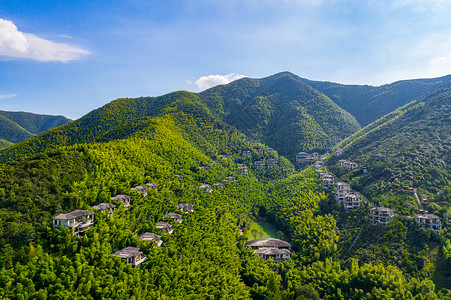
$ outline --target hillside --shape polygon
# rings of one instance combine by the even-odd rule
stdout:
[[[329,82],[314,81],[303,79],[304,82],[326,95],[339,106],[353,115],[362,127],[367,125],[402,106],[418,98],[451,81],[451,75],[442,77],[427,79],[419,79],[398,81],[393,83],[380,86],[356,85],[347,85]]]
[[[261,141],[276,149],[283,155],[290,159],[294,159],[295,154],[300,151],[315,151],[324,152],[334,145],[360,128],[354,117],[337,105],[327,97],[303,82],[301,78],[288,72],[284,72],[261,79],[244,78],[226,85],[217,86],[200,93],[199,96],[215,116],[236,127],[252,139]]]
[[[334,167],[335,171],[352,181],[353,185],[367,195],[373,197],[378,195],[391,193],[398,194],[398,190],[402,190],[410,186],[420,188],[420,192],[429,194],[431,201],[440,202],[449,202],[451,194],[450,184],[451,178],[451,160],[450,156],[451,138],[451,83],[443,87],[437,89],[423,97],[404,106],[371,124],[342,142],[339,146],[344,147],[345,151],[343,158],[358,162],[361,167],[351,172],[345,172]],[[329,163],[334,164],[338,158],[332,158]],[[364,168],[368,170],[367,174],[361,173]]]
[[[432,299],[447,299],[447,291],[434,292],[434,283],[427,280],[407,277],[399,268],[377,264],[349,264],[332,259],[336,251],[338,236],[335,219],[329,214],[321,213],[320,204],[327,199],[319,187],[319,180],[310,167],[299,174],[293,174],[293,166],[274,152],[263,156],[276,158],[284,176],[267,182],[254,175],[272,177],[270,167],[265,175],[251,167],[248,175],[239,174],[237,164],[243,161],[240,150],[266,146],[249,142],[243,135],[215,120],[205,111],[196,111],[193,107],[190,113],[174,110],[161,116],[128,121],[103,135],[96,131],[97,136],[109,141],[61,147],[13,162],[0,164],[0,232],[3,243],[0,247],[0,298],[45,298],[126,299],[130,298],[255,299],[337,299],[341,298],[374,299],[374,291],[382,298],[404,298],[409,295]],[[272,260],[264,261],[242,246],[246,239],[240,235],[259,214],[278,223],[295,248],[292,259],[278,266]],[[110,197],[120,193],[131,195],[131,206],[127,210],[118,202],[113,216],[96,212],[93,227],[87,231],[82,239],[63,228],[52,229],[51,216],[75,209],[88,209],[100,202],[111,202]],[[113,252],[128,246],[139,247],[147,260],[134,268],[124,260],[114,256]],[[194,214],[183,214],[183,224],[164,217],[164,213],[174,210],[177,203],[194,203]],[[160,248],[137,238],[142,232],[155,232],[161,235],[163,243]],[[146,197],[129,189],[134,185],[156,183]],[[165,234],[155,228],[156,223],[163,220],[173,224],[174,234]],[[213,193],[207,193],[198,186],[223,181],[224,186],[213,186]],[[236,182],[224,181],[227,176],[236,176]],[[102,118],[97,121],[107,127],[107,121]],[[228,154],[229,158],[220,158],[219,154]]]
[[[0,109],[0,139],[8,141],[11,143],[18,143],[32,136],[46,131],[53,128],[69,123],[71,120],[61,116],[44,115],[22,112],[17,112],[1,111]],[[1,144],[0,148],[3,148]]]
[[[0,116],[0,137],[1,139],[6,140],[12,143],[17,143],[22,141],[34,135],[13,121],[1,115]]]
[[[351,115],[340,108],[329,99],[306,85],[295,75],[288,73],[281,73],[264,79],[243,79],[225,86],[219,86],[199,94],[184,92],[176,92],[158,97],[144,97],[133,99],[118,99],[94,111],[75,121],[8,149],[0,153],[0,161],[14,159],[64,145],[72,145],[85,142],[104,141],[113,138],[112,134],[126,129],[128,122],[163,115],[173,111],[198,111],[216,117],[225,124],[235,126],[249,138],[269,145],[290,159],[293,159],[296,153],[302,150],[324,152],[342,139],[359,129],[359,125]]]

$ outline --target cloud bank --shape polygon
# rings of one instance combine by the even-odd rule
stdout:
[[[12,98],[18,95],[16,94],[0,94],[0,100],[5,99]]]
[[[1,56],[11,59],[28,59],[45,62],[57,61],[58,62],[67,62],[79,59],[86,55],[90,54],[90,52],[86,50],[64,43],[55,42],[41,38],[33,34],[20,32],[13,22],[6,20],[0,18],[0,56]]]
[[[231,74],[223,75],[213,75],[203,76],[196,80],[195,83],[199,89],[204,90],[218,85],[227,84],[231,82],[242,78],[247,77],[247,76],[234,73],[229,73]]]

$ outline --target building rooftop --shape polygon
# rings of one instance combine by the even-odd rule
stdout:
[[[139,248],[129,246],[125,248],[115,252],[113,255],[117,256],[121,258],[127,258],[136,257],[142,254],[142,253]]]
[[[269,248],[260,248],[262,249],[257,249],[253,252],[256,254],[271,255],[290,255],[291,253],[291,251],[287,249]]]
[[[392,208],[380,207],[373,207],[375,208],[371,208],[370,211],[386,212],[393,212],[396,210],[390,209]]]
[[[414,216],[416,217],[414,218],[427,219],[439,219],[441,218],[434,214],[418,214]]]
[[[94,215],[95,213],[91,211],[85,210],[74,210],[74,211],[64,214],[60,214],[52,218],[54,220],[71,220],[79,217],[84,216]]]
[[[138,238],[144,241],[159,241],[161,240],[161,236],[154,233],[146,232],[138,236]]]
[[[98,210],[103,211],[113,209],[117,206],[116,205],[112,203],[101,203],[99,204],[98,204],[94,206],[92,206],[92,208]]]
[[[255,239],[245,243],[245,247],[254,247],[281,248],[291,248],[292,246],[291,244],[285,241],[279,239],[269,238],[263,238],[259,239]]]

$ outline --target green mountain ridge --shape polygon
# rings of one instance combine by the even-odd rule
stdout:
[[[298,151],[317,151],[324,152],[339,141],[348,136],[360,128],[354,117],[339,107],[327,97],[307,85],[297,76],[288,72],[284,72],[261,79],[254,79],[246,78],[238,80],[227,85],[214,87],[199,94],[203,102],[210,108],[214,115],[235,126],[249,137],[263,142],[278,150],[283,155],[293,160],[295,155]]]
[[[43,115],[23,112],[0,111],[0,138],[9,142],[4,144],[8,147],[12,143],[18,143],[37,134],[41,133],[53,128],[66,124],[71,121],[71,120],[61,116]]]
[[[357,85],[347,85],[329,82],[316,81],[301,79],[306,83],[329,97],[338,105],[353,115],[362,127],[371,123],[402,106],[450,82],[451,80],[451,75],[441,77],[426,79],[403,80],[392,83],[379,86]]]
[[[345,151],[344,158],[358,162],[361,166],[357,170],[349,173],[337,172],[341,173],[366,195],[375,196],[404,189],[410,186],[419,188],[423,192],[429,194],[432,201],[449,202],[451,191],[450,187],[451,179],[451,160],[450,156],[451,146],[451,83],[437,89],[423,97],[408,104],[396,110],[364,128],[339,144]],[[363,168],[367,168],[368,174],[361,174]],[[335,158],[330,162],[334,163],[338,158]]]

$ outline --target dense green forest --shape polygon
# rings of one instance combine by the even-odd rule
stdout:
[[[448,231],[451,215],[450,205],[441,203],[449,194],[449,88],[443,88],[388,115],[346,139],[339,146],[344,147],[344,158],[360,162],[360,168],[349,172],[334,165],[339,158],[331,156],[328,161],[330,171],[362,192],[370,200],[357,210],[349,212],[333,200],[332,194],[321,189],[321,181],[312,167],[297,169],[282,155],[296,149],[329,149],[334,143],[329,134],[334,132],[337,122],[353,132],[359,127],[354,118],[305,84],[291,85],[299,80],[287,72],[260,81],[247,79],[226,88],[238,89],[231,99],[223,86],[201,93],[177,92],[159,97],[126,98],[116,100],[78,120],[30,138],[0,152],[0,299],[451,299],[451,235]],[[244,246],[247,231],[257,218],[264,218],[282,230],[277,234],[293,244],[291,259],[278,264],[260,259]],[[259,134],[271,130],[281,130],[271,116],[251,130],[234,125],[230,118],[239,112],[278,114],[276,106],[285,101],[291,105],[306,106],[293,113],[305,129],[281,136],[285,143],[267,145]],[[92,206],[102,202],[112,202],[117,205],[113,217],[95,210],[95,224],[80,238],[64,227],[52,229],[52,217],[76,209],[93,210]],[[427,209],[441,217],[443,228],[441,234],[418,228],[411,217],[418,208],[411,196],[396,191],[410,184],[429,194],[432,202]],[[396,209],[398,214],[387,227],[370,226],[368,216],[369,205],[384,205]],[[128,246],[139,247],[148,260],[134,268],[112,253]],[[182,213],[183,224],[163,217],[167,212],[176,212],[177,203],[194,204],[194,214]],[[139,239],[138,234],[151,231],[162,236],[161,248]],[[130,188],[147,183],[157,184],[146,197]],[[131,206],[127,208],[110,197],[119,194],[131,195]],[[167,234],[155,227],[160,220],[173,224],[174,234]],[[273,159],[277,164],[257,168],[253,162]],[[239,104],[228,112],[232,101],[251,101],[244,105]],[[203,184],[212,185],[211,194],[199,188]],[[238,170],[241,163],[247,166],[247,175]],[[319,145],[318,132],[326,133]],[[242,150],[250,151],[252,155],[244,158]],[[285,90],[292,96],[281,96],[280,90]],[[310,96],[290,102],[301,94]],[[318,104],[329,109],[318,112]],[[287,140],[299,134],[297,141]],[[425,162],[434,162],[432,170]],[[272,126],[264,129],[266,120]],[[400,173],[403,180],[395,180]]]
[[[9,143],[4,142],[0,143],[0,149],[22,141],[34,135],[44,132],[48,130],[65,124],[71,121],[71,120],[61,116],[42,115],[23,112],[18,112],[0,111],[0,133],[1,131],[0,139]]]
[[[306,84],[297,76],[288,72],[284,72],[262,79],[255,79],[245,78],[226,85],[214,87],[199,94],[202,102],[206,104],[215,116],[234,126],[251,138],[261,141],[277,150],[283,155],[293,161],[295,156],[300,150],[324,152],[341,140],[358,130],[360,126],[352,115],[342,109],[327,97]]]
[[[450,159],[451,133],[451,85],[447,85],[395,111],[380,119],[343,141],[339,146],[344,147],[345,151],[344,158],[360,163],[360,167],[350,172],[345,171],[337,167],[335,163],[340,158],[334,157],[330,160],[331,168],[341,176],[351,182],[356,189],[361,190],[366,196],[375,197],[384,194],[389,198],[408,187],[420,188],[419,193],[425,193],[429,195],[429,201],[436,202],[449,202],[451,194],[450,184],[451,180]],[[365,168],[367,173],[362,172]]]
[[[451,75],[428,79],[423,79],[405,80],[379,86],[357,85],[347,85],[329,82],[322,82],[303,79],[305,83],[325,94],[339,106],[353,115],[362,127],[371,123],[402,106],[412,101],[417,99],[439,87],[451,82]]]

